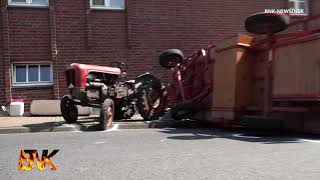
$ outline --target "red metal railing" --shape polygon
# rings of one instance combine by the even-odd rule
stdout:
[[[295,98],[291,98],[285,99],[282,97],[273,96],[272,92],[273,86],[272,75],[272,71],[273,61],[274,57],[273,50],[279,47],[288,45],[292,44],[295,40],[315,34],[320,32],[320,27],[318,26],[310,31],[310,25],[309,27],[310,22],[320,19],[320,13],[313,15],[309,16],[302,19],[290,22],[289,27],[293,27],[298,25],[302,25],[302,29],[297,31],[283,34],[269,34],[266,38],[259,40],[252,46],[250,48],[251,51],[265,52],[266,50],[268,53],[268,61],[265,72],[264,77],[264,87],[265,91],[263,95],[263,101],[260,107],[247,107],[247,110],[252,111],[261,111],[264,116],[268,116],[269,113],[278,111],[285,112],[308,112],[312,111],[320,112],[320,107],[293,107],[289,106],[281,107],[276,107],[272,105],[274,100],[289,101],[295,101]],[[303,99],[308,99],[308,101],[319,101],[319,96],[309,97],[305,97],[302,95],[299,96],[299,102]],[[320,36],[316,36],[307,39],[308,41],[318,39],[320,39]]]
[[[316,29],[310,30],[309,23],[316,20],[320,20],[320,13],[318,14],[312,15],[301,19],[290,22],[288,26],[288,28],[297,26],[298,25],[302,25],[302,29],[298,30],[299,31],[283,34],[275,34],[270,37],[270,36],[260,40],[253,45],[250,49],[253,51],[263,51],[268,50],[272,48],[276,48],[282,46],[290,44],[292,40],[312,35],[313,34],[320,33],[320,27],[314,28]],[[268,45],[271,41],[275,42],[272,46],[268,46]],[[286,41],[287,43],[278,44],[277,42],[281,42],[282,41]]]

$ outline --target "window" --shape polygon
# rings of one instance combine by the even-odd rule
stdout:
[[[51,63],[31,64],[32,63],[28,64],[13,64],[13,85],[18,86],[41,85],[51,85],[52,83],[52,72]]]
[[[25,6],[48,6],[48,0],[9,0],[9,5]]]
[[[125,0],[92,0],[90,1],[91,5],[91,8],[100,9],[124,9],[125,5]]]
[[[303,9],[304,11],[304,15],[308,15],[309,11],[308,4],[308,0],[289,0],[289,8],[292,9]]]

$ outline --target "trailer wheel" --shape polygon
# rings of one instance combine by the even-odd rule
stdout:
[[[281,119],[269,117],[257,116],[241,116],[240,119],[240,124],[243,128],[247,129],[260,130],[275,131],[279,131],[283,129],[285,125],[283,120]]]
[[[284,30],[288,27],[289,21],[290,20],[289,16],[284,15],[280,15],[269,13],[257,13],[259,14],[254,14],[248,17],[245,22],[245,27],[248,32],[259,34],[276,33]]]
[[[151,83],[146,83],[146,82],[142,84],[138,90],[137,108],[140,114],[144,119],[145,120],[151,120],[155,119],[159,117],[163,114],[165,105],[165,98],[163,95],[161,88],[156,86]]]
[[[103,103],[101,108],[99,122],[100,130],[105,130],[111,127],[114,117],[114,109],[115,111],[114,101],[111,99],[105,99],[105,101]]]
[[[73,101],[70,95],[66,95],[62,97],[60,103],[60,108],[62,115],[64,119],[67,123],[75,123],[77,121],[78,115],[78,110]]]
[[[171,110],[171,114],[174,119],[179,120],[191,118],[198,110],[199,109],[198,106],[190,101],[184,101],[186,102],[181,102],[176,104]]]
[[[159,58],[159,62],[161,66],[165,68],[169,68],[169,69],[173,67],[177,64],[181,62],[184,58],[183,52],[177,49],[168,49],[160,54]]]

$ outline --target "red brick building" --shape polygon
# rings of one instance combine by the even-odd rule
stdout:
[[[66,86],[63,72],[68,65],[75,62],[105,65],[114,60],[123,61],[129,65],[128,73],[130,77],[149,71],[159,77],[169,79],[168,71],[161,68],[158,63],[158,55],[164,50],[170,48],[177,48],[182,49],[186,55],[199,48],[223,38],[244,31],[243,24],[245,18],[252,13],[261,12],[269,8],[305,7],[311,15],[320,4],[313,0],[199,0],[195,1],[185,0],[174,1],[170,0],[155,1],[151,0],[1,0],[0,37],[0,104],[10,101],[10,97],[19,98],[24,98],[26,103],[26,111],[28,111],[30,101],[34,99],[57,99],[66,93]]]

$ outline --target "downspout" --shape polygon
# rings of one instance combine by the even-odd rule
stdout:
[[[2,1],[1,4],[1,9],[2,29],[2,33],[3,53],[3,64],[5,72],[4,71],[4,76],[5,78],[7,73],[9,77],[9,85],[6,79],[4,83],[5,85],[5,93],[6,93],[5,97],[5,101],[11,101],[12,97],[12,76],[11,61],[10,42],[10,38],[9,31],[10,33],[9,22],[9,17],[7,7],[7,3],[6,1]],[[9,86],[9,99],[7,95],[7,91],[6,87]],[[6,72],[6,67],[8,68],[8,72]]]
[[[85,46],[86,50],[90,50],[92,46],[91,42],[92,40],[92,36],[91,23],[91,19],[90,15],[91,13],[90,4],[90,0],[85,0],[84,3],[84,22],[85,28],[84,26],[85,30]]]
[[[59,64],[57,48],[56,35],[56,30],[55,11],[55,7],[54,0],[49,0],[49,24],[50,32],[51,50],[51,55],[53,66],[52,70],[55,70],[56,72],[56,77],[54,77],[56,82],[56,87],[54,87],[54,95],[56,95],[58,100],[59,98],[60,100],[60,91],[59,76],[60,72],[59,71]]]
[[[13,70],[12,72],[11,57],[10,41],[10,34],[9,19],[9,15],[7,10],[6,16],[6,20],[8,24],[7,26],[7,30],[8,46],[7,44],[8,48],[7,46],[8,50],[8,54],[9,68],[9,88],[10,102],[12,99],[12,76]]]
[[[125,13],[124,11],[125,15],[125,23],[126,37],[126,41],[128,52],[130,48],[131,49],[130,39],[130,35],[129,34],[131,30],[131,26],[129,25],[128,12],[128,2],[129,1],[125,0]],[[128,55],[126,56],[129,56],[129,52]]]

